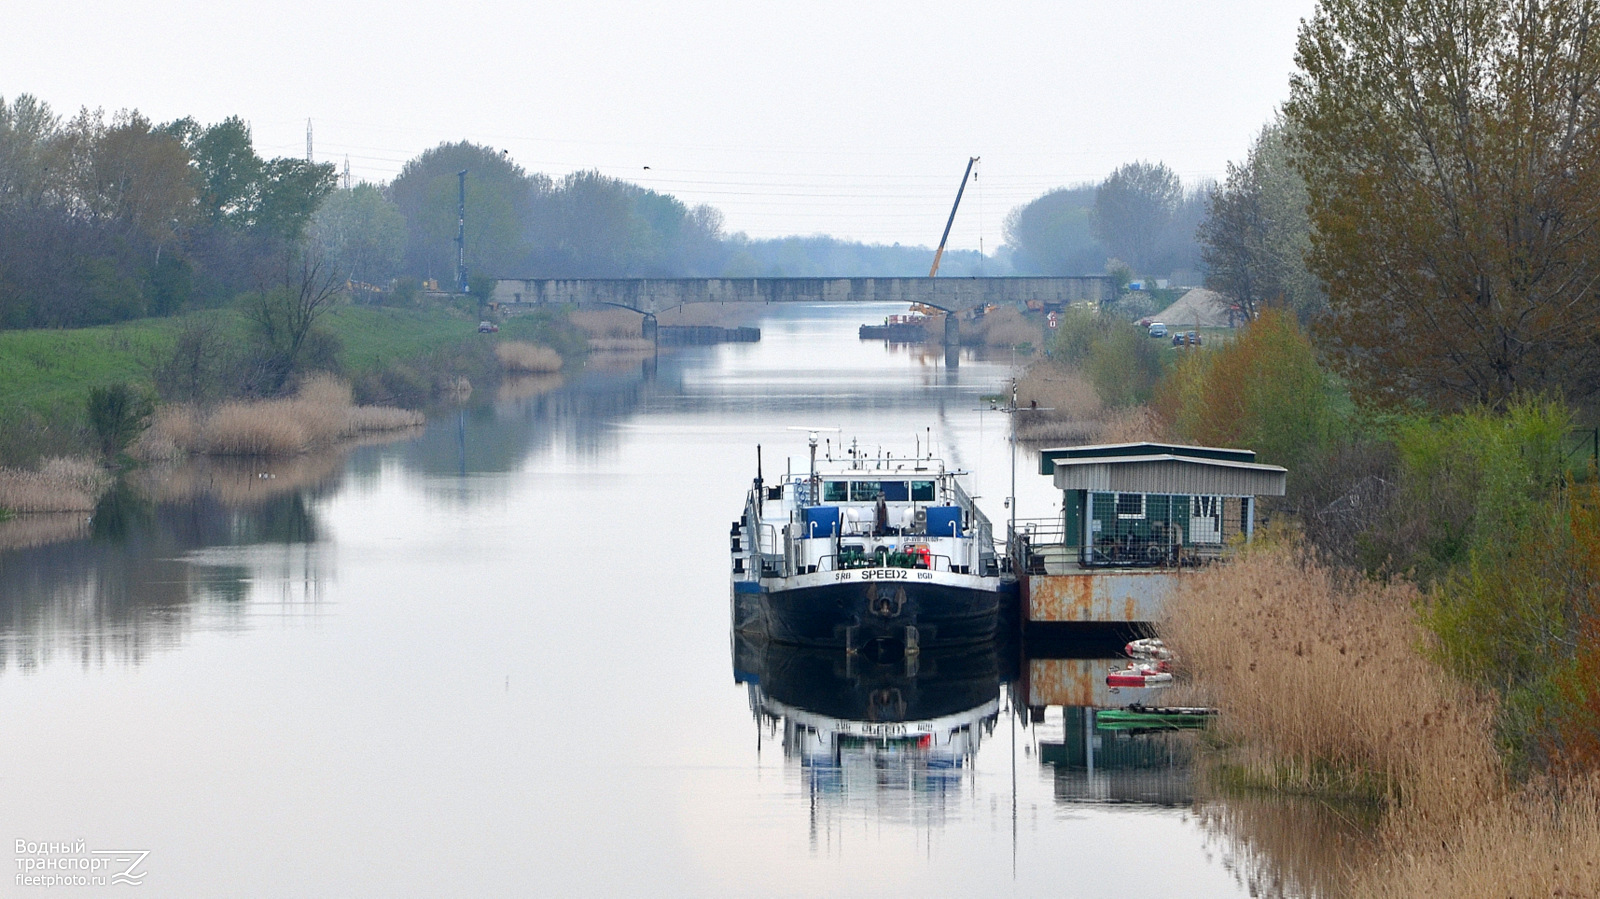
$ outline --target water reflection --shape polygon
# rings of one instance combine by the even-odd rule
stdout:
[[[199,614],[207,615],[210,628],[226,630],[244,627],[244,600],[258,583],[296,583],[292,601],[304,614],[314,611],[320,583],[328,576],[326,557],[316,547],[320,528],[313,508],[317,492],[338,469],[301,459],[288,465],[282,480],[243,470],[238,465],[201,463],[161,478],[148,472],[118,482],[102,499],[91,516],[21,516],[0,533],[6,551],[0,554],[0,674],[11,668],[34,670],[62,657],[87,668],[114,661],[139,664],[154,650],[179,645]],[[294,474],[296,464],[322,478]]]
[[[1126,663],[1103,646],[1089,646],[1092,658],[1071,657],[1073,650],[1035,648],[1036,658],[1014,636],[971,647],[878,658],[768,642],[757,634],[735,628],[732,635],[734,680],[746,686],[751,710],[762,734],[780,736],[783,755],[798,767],[813,811],[847,808],[893,819],[915,811],[937,824],[947,795],[955,789],[1002,715],[1015,715],[1022,752],[1053,778],[1057,803],[1131,803],[1174,809],[1194,804],[1193,734],[1160,727],[1097,726],[1097,710],[1158,701],[1158,688],[1118,689],[1104,686],[1105,673]]]
[[[914,820],[927,825],[942,822],[949,797],[957,793],[984,739],[992,734],[1000,713],[1001,666],[996,644],[876,658],[825,649],[778,644],[734,634],[734,680],[746,686],[750,709],[763,736],[780,736],[782,755],[796,766],[810,803],[812,841],[843,817],[857,813],[882,820]]]

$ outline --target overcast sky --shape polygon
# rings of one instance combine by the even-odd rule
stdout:
[[[157,122],[190,114],[206,124],[236,113],[250,122],[261,155],[303,155],[307,119],[313,121],[315,159],[349,165],[355,180],[388,181],[406,160],[444,141],[470,140],[505,150],[526,169],[555,175],[590,168],[724,211],[727,229],[757,237],[822,233],[873,242],[936,244],[968,156],[980,156],[978,182],[967,189],[950,247],[994,251],[1006,211],[1056,186],[1099,180],[1122,162],[1163,160],[1188,182],[1219,177],[1286,97],[1296,30],[1313,0],[1123,0],[1119,2],[687,2],[363,2],[143,0],[12,3],[0,66],[0,97],[30,92],[68,115],[82,106],[139,110]]]

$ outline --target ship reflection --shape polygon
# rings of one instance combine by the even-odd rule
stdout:
[[[762,740],[778,738],[785,758],[811,798],[813,826],[847,813],[936,825],[943,820],[947,803],[958,803],[963,780],[971,777],[980,748],[998,739],[999,764],[1005,765],[1007,740],[1011,757],[1046,774],[1057,805],[1127,803],[1173,808],[1194,804],[1192,734],[1169,724],[1133,725],[1101,712],[1135,704],[1160,705],[1160,688],[1111,688],[1105,684],[1106,672],[1126,665],[1114,646],[1028,647],[1007,639],[975,646],[878,657],[772,643],[757,635],[735,631],[732,642],[734,681],[744,686]],[[1015,719],[997,738],[994,729],[1004,716]]]
[[[881,818],[942,819],[946,795],[956,793],[982,743],[993,731],[1001,710],[1001,660],[997,644],[874,658],[845,654],[837,650],[790,646],[734,635],[734,680],[746,686],[751,710],[763,734],[780,734],[783,756],[797,765],[815,814],[841,810],[867,811]]]

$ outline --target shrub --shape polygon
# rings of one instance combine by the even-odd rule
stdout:
[[[1255,450],[1263,462],[1283,465],[1293,472],[1329,442],[1336,429],[1336,385],[1318,364],[1314,349],[1292,316],[1280,310],[1267,310],[1232,342],[1200,352],[1188,351],[1161,384],[1155,404],[1178,439],[1204,445],[1238,447]]]
[[[87,415],[101,450],[108,458],[120,454],[146,426],[153,410],[150,400],[125,381],[108,385],[91,388],[87,400]]]

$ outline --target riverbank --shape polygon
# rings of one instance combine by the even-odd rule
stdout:
[[[177,354],[181,341],[189,340],[193,358],[185,387],[188,393],[225,401],[233,393],[228,381],[238,375],[231,365],[253,345],[249,322],[233,310],[211,310],[166,319],[149,319],[85,329],[0,331],[0,382],[8,387],[0,396],[0,466],[34,470],[45,457],[91,455],[94,444],[85,409],[91,387],[125,382],[152,396]],[[317,321],[317,329],[326,335],[327,368],[349,380],[356,403],[420,409],[444,395],[459,393],[466,384],[492,385],[503,371],[493,347],[502,340],[540,343],[568,361],[582,358],[585,348],[583,336],[556,311],[506,320],[498,335],[479,334],[476,310],[446,306],[405,309],[350,305],[341,307]],[[195,334],[204,336],[197,348]]]
[[[1526,895],[1600,895],[1600,780],[1591,774],[1551,775],[1518,785],[1508,776],[1496,745],[1494,698],[1454,680],[1430,657],[1431,637],[1420,624],[1418,591],[1403,582],[1382,583],[1320,567],[1287,542],[1267,542],[1222,565],[1185,579],[1157,630],[1175,650],[1184,680],[1182,702],[1212,705],[1222,710],[1201,752],[1211,785],[1225,796],[1263,793],[1312,797],[1333,806],[1348,805],[1375,811],[1374,838],[1359,857],[1344,859],[1339,894],[1379,897]],[[1304,872],[1302,882],[1318,881],[1316,873]]]

